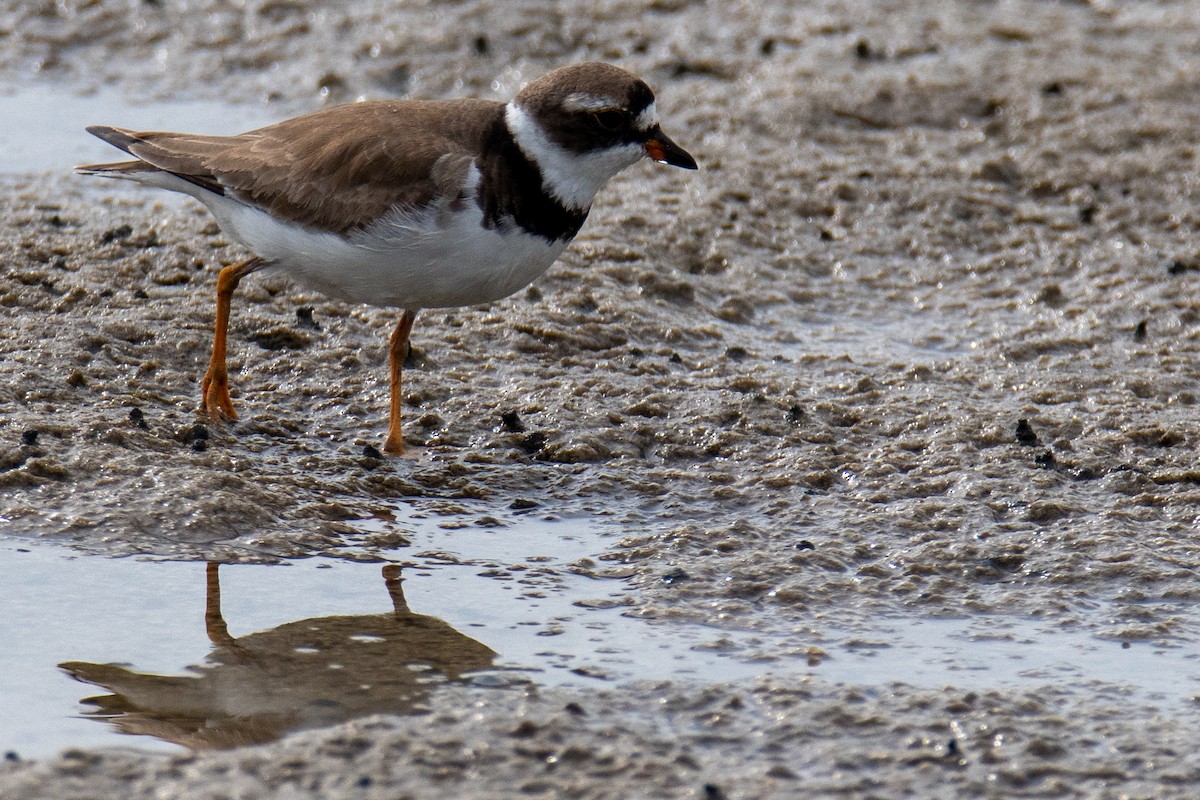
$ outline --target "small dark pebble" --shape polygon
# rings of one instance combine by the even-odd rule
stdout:
[[[103,233],[100,240],[101,244],[106,244],[116,240],[128,238],[132,233],[132,226],[125,224],[114,228]]]
[[[36,445],[40,432],[35,429],[30,429],[22,433],[21,441],[23,445],[30,446]]]
[[[1133,335],[1135,341],[1143,341],[1147,338],[1148,324],[1148,320],[1141,320],[1135,327]]]
[[[531,499],[523,498],[517,498],[510,503],[509,508],[512,510],[527,510],[539,507],[539,503]]]
[[[676,583],[680,583],[689,579],[690,577],[682,568],[676,568],[669,571],[662,576],[662,581],[669,584]]]
[[[1197,270],[1196,265],[1180,259],[1175,259],[1168,265],[1167,270],[1169,274],[1174,275],[1182,274],[1189,271],[1193,271]]]
[[[1097,471],[1089,467],[1082,467],[1073,471],[1072,476],[1074,480],[1081,481],[1088,481],[1097,479],[1101,476]]]
[[[176,438],[184,444],[191,445],[198,441],[206,441],[209,437],[209,432],[206,426],[201,423],[196,423],[191,426],[182,430],[177,434]]]
[[[795,545],[795,549],[801,551],[812,550],[816,550],[814,543],[806,539],[807,540],[802,540]]]
[[[672,363],[678,364],[682,364],[683,360],[681,356],[676,352],[672,352],[668,360]]]
[[[792,424],[800,424],[805,418],[806,414],[803,408],[799,405],[793,405],[788,410],[786,416],[788,422]]]
[[[875,57],[869,42],[864,39],[860,39],[856,44],[854,50],[855,56],[862,60],[868,60]]]
[[[950,739],[946,745],[946,751],[948,756],[954,757],[960,755],[960,749],[956,739]]]
[[[149,299],[148,293],[143,289],[139,287],[133,291],[133,298],[141,300],[145,300]]]
[[[732,361],[741,361],[746,359],[749,355],[748,351],[744,348],[740,346],[733,346],[726,349],[724,356]]]
[[[322,329],[314,318],[314,308],[311,306],[303,306],[296,309],[296,317],[298,326],[306,329],[318,331]]]
[[[1080,208],[1078,213],[1080,222],[1085,225],[1093,224],[1095,215],[1097,211],[1097,207],[1094,205],[1087,205]]]
[[[715,784],[706,783],[703,788],[705,800],[728,800],[727,796],[721,788]]]
[[[1048,449],[1037,455],[1034,462],[1040,467],[1047,469],[1055,469],[1057,466],[1057,461],[1052,451]]]
[[[490,45],[488,37],[481,35],[475,37],[473,44],[474,50],[477,55],[486,55],[490,49]]]
[[[373,783],[373,779],[369,776],[363,776],[358,779],[356,785],[360,788],[365,788],[370,787]]]
[[[148,428],[145,418],[144,412],[139,407],[135,407],[130,410],[128,417],[131,423],[135,426],[144,430]]]
[[[1060,81],[1051,81],[1042,86],[1041,90],[1044,95],[1060,95],[1063,91],[1063,87]]]
[[[365,457],[374,459],[383,460],[384,456],[374,445],[368,444],[363,447],[362,454]]]
[[[10,751],[6,751],[4,757],[6,761],[11,762],[17,762],[21,760],[21,758],[17,752],[12,750],[8,750]]]
[[[535,454],[543,448],[548,438],[546,433],[539,431],[535,431],[525,436],[520,440],[519,445],[522,450],[531,455]]]
[[[1026,418],[1020,418],[1017,424],[1015,433],[1017,442],[1022,445],[1029,446],[1037,446],[1041,441]]]
[[[770,57],[775,51],[777,42],[775,38],[771,37],[767,37],[760,42],[759,51],[762,56]]]
[[[1129,649],[1131,648],[1131,644],[1127,641],[1122,641],[1121,644],[1122,649]]]
[[[583,716],[587,714],[585,710],[578,702],[571,701],[564,706],[564,710],[576,716]]]
[[[519,415],[516,411],[509,411],[501,414],[501,430],[506,432],[519,433],[524,432],[526,428]]]
[[[203,452],[207,450],[208,446],[208,439],[193,439],[191,443],[191,449],[196,452]]]

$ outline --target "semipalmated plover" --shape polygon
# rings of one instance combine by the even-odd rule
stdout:
[[[401,375],[411,328],[419,309],[480,304],[504,298],[532,282],[556,260],[583,225],[595,195],[610,178],[642,157],[692,170],[697,162],[661,131],[651,88],[631,73],[601,62],[563,67],[527,84],[511,102],[468,99],[437,101],[367,101],[332,107],[235,136],[132,131],[105,125],[86,130],[137,158],[133,161],[79,166],[77,172],[126,179],[190,195],[206,205],[224,231],[254,255],[219,271],[213,352],[203,380],[201,410],[214,419],[236,419],[228,388],[226,344],[230,299],[241,278],[260,269],[279,268],[299,282],[335,298],[404,310],[390,343],[390,424],[383,452],[401,454]]]

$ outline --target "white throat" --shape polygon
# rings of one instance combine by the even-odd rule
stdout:
[[[586,211],[597,193],[607,181],[623,169],[637,162],[645,154],[642,146],[635,143],[619,145],[602,150],[584,153],[572,152],[551,141],[533,117],[513,102],[506,105],[505,121],[509,130],[523,154],[537,165],[542,175],[544,189],[569,210]]]

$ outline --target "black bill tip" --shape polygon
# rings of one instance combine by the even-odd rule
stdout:
[[[656,127],[650,134],[644,143],[644,150],[648,157],[655,161],[690,170],[698,169],[698,165],[693,157]]]

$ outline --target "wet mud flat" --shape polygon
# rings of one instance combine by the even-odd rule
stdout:
[[[251,793],[496,795],[498,785],[532,796],[934,796],[1191,797],[1199,778],[1195,695],[1160,706],[1069,683],[994,692],[841,685],[805,674],[809,660],[838,654],[819,634],[833,624],[876,635],[880,616],[1012,615],[1091,632],[1105,640],[1169,647],[1197,638],[1198,379],[1200,15],[1190,4],[858,4],[703,6],[678,3],[541,6],[468,4],[448,10],[367,6],[351,14],[275,4],[118,12],[99,6],[4,9],[0,67],[12,82],[82,85],[104,78],[151,98],[210,92],[289,114],[360,95],[509,96],[524,78],[585,57],[619,61],[653,83],[668,131],[700,159],[702,172],[688,176],[640,164],[611,183],[565,258],[530,289],[491,307],[425,313],[418,323],[406,414],[418,457],[388,462],[365,454],[384,432],[386,338],[395,314],[328,301],[266,274],[246,280],[235,301],[231,342],[236,425],[198,427],[194,409],[209,344],[215,270],[241,256],[200,210],[146,193],[49,174],[8,173],[0,197],[0,512],[7,536],[54,539],[97,554],[266,561],[300,556],[393,557],[409,540],[404,509],[432,506],[471,525],[516,508],[550,516],[584,512],[612,523],[605,554],[589,568],[627,587],[628,613],[665,624],[706,623],[759,634],[765,677],[755,685],[638,684],[601,690],[451,688],[429,717],[367,720],[242,752],[173,756],[82,751],[0,770],[4,796],[33,797],[40,786],[135,798],[168,784],[202,797],[217,773]]]
[[[614,692],[446,692],[439,710],[423,718],[377,717],[320,732],[300,733],[280,746],[247,748],[234,752],[147,757],[117,750],[64,752],[53,765],[8,767],[5,788],[13,797],[39,797],[48,785],[65,797],[156,797],[165,785],[185,797],[286,796],[390,798],[410,796],[593,797],[905,797],[1120,796],[1110,785],[1133,797],[1186,797],[1196,779],[1175,745],[1187,731],[1161,717],[1112,706],[1100,712],[1089,703],[1078,707],[1074,693],[1049,690],[1037,695],[891,689],[874,693],[813,682],[764,683],[683,691],[669,684],[633,686]],[[1070,754],[1101,747],[1128,754],[1156,774]]]

